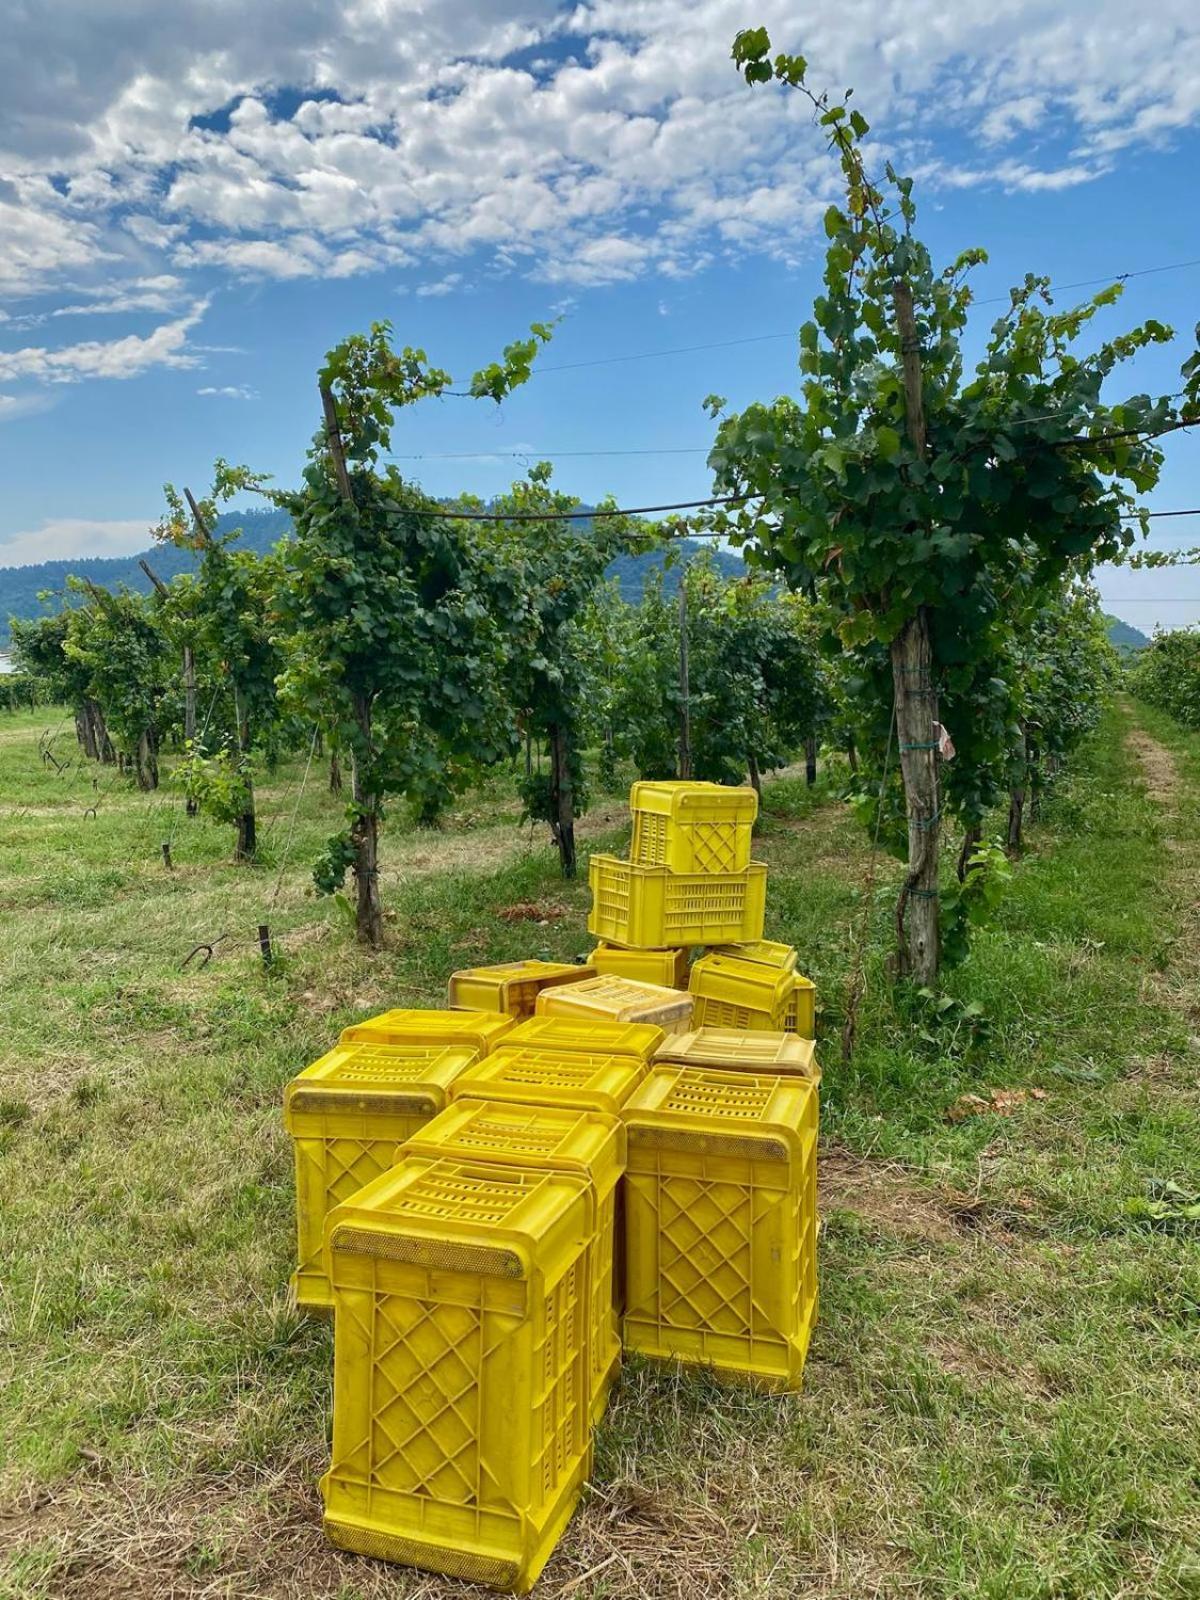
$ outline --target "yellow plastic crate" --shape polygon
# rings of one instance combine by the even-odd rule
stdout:
[[[559,1052],[633,1056],[646,1063],[665,1038],[664,1030],[654,1025],[642,1023],[620,1023],[598,1019],[537,1016],[519,1024],[503,1040],[504,1045],[550,1049]]]
[[[771,966],[734,957],[707,953],[694,962],[689,975],[689,987],[694,1000],[694,1022],[697,1027],[719,1027],[743,1030],[783,1031],[788,1001],[795,985],[794,975]]]
[[[807,1039],[815,1039],[815,986],[810,980],[797,973],[797,952],[794,947],[776,941],[761,940],[745,944],[733,944],[714,947],[713,954],[761,964],[795,976],[795,982],[787,998],[782,1025],[785,1030]]]
[[[797,1075],[819,1084],[821,1075],[815,1059],[815,1042],[783,1031],[739,1030],[708,1026],[668,1038],[655,1053],[654,1064],[669,1063],[728,1071],[750,1071],[762,1074]]]
[[[629,1145],[625,1192],[626,1302],[622,1333],[626,1348],[753,1378],[774,1389],[798,1389],[816,1310],[816,1199],[817,1089],[805,1078],[663,1065],[655,1067],[625,1110]]]
[[[455,1101],[470,1098],[598,1111],[616,1116],[646,1075],[648,1067],[644,1058],[627,1054],[590,1053],[512,1044],[504,1046],[458,1076],[453,1097]]]
[[[326,1230],[335,1304],[333,1442],[331,1466],[321,1481],[326,1535],[341,1548],[520,1593],[530,1589],[569,1519],[590,1468],[588,1262],[597,1226],[593,1188],[584,1174],[442,1159],[407,1158],[332,1214]]]
[[[585,965],[557,963],[532,959],[456,971],[449,979],[448,1002],[451,1008],[501,1012],[519,1018],[533,1015],[538,994],[544,988],[581,981],[592,977],[597,969]]]
[[[537,1016],[589,1017],[628,1023],[648,1023],[659,1027],[666,1033],[683,1031],[690,1026],[692,1014],[692,997],[686,992],[610,975],[602,975],[584,982],[542,991],[537,1000]]]
[[[594,900],[587,927],[592,934],[608,943],[638,948],[661,948],[757,939],[762,933],[765,912],[766,864],[752,861],[743,872],[724,874],[675,873],[664,867],[647,867],[599,854],[589,857],[589,882]]]
[[[811,1040],[815,1038],[815,1010],[816,994],[815,985],[807,978],[796,974],[785,1011],[783,1024],[786,1031],[796,1034],[802,1038]]]
[[[468,1046],[419,1045],[377,1046],[361,1044],[337,1047],[293,1079],[284,1090],[284,1122],[293,1139],[299,1264],[291,1279],[298,1305],[311,1309],[328,1308],[332,1298],[322,1255],[323,1230],[328,1211],[395,1164],[401,1145],[446,1107],[454,1078],[478,1059],[478,1052]]]
[[[776,941],[760,939],[742,943],[732,943],[713,946],[713,953],[758,963],[786,972],[795,972],[798,962],[798,953],[795,947]]]
[[[415,1009],[390,1010],[345,1029],[339,1038],[342,1043],[453,1045],[468,1046],[484,1055],[514,1027],[516,1021],[511,1016],[490,1011]]]
[[[631,861],[642,866],[662,866],[678,874],[725,874],[745,871],[750,861],[751,835],[759,804],[754,790],[693,781],[659,782],[634,782],[629,796],[633,822]]]
[[[620,1356],[614,1280],[615,1205],[626,1158],[626,1130],[618,1118],[602,1113],[569,1108],[463,1099],[448,1107],[410,1139],[403,1153],[433,1159],[445,1158],[582,1173],[591,1181],[597,1202],[597,1226],[588,1261],[592,1389],[591,1417],[596,1422],[602,1416]]]
[[[687,989],[688,952],[686,948],[655,950],[626,949],[601,943],[590,953],[589,964],[597,974],[607,974],[678,989]]]

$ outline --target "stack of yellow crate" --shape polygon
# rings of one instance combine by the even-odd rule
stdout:
[[[766,865],[751,859],[751,832],[758,806],[754,790],[697,782],[638,782],[632,786],[630,798],[633,826],[630,860],[594,854],[589,862],[589,880],[594,901],[588,929],[602,941],[590,958],[598,971],[660,981],[667,973],[681,986],[688,947],[761,939],[765,909]]]
[[[755,794],[706,784],[635,784],[632,860],[592,857],[592,930],[602,941],[583,966],[531,960],[455,972],[446,1011],[392,1010],[345,1030],[337,1047],[292,1082],[284,1100],[296,1158],[299,1304],[334,1312],[334,1422],[331,1466],[322,1481],[326,1533],[338,1546],[520,1593],[532,1586],[576,1504],[623,1346],[792,1390],[798,1387],[815,1313],[817,1069],[811,984],[797,977],[795,950],[762,939],[766,868],[749,858]],[[708,946],[688,975],[693,945]]]

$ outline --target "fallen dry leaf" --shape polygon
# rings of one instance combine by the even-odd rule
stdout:
[[[543,923],[560,919],[570,914],[570,908],[564,904],[556,902],[549,902],[542,904],[527,902],[521,902],[500,909],[497,914],[501,919],[509,922],[526,921]]]
[[[991,1091],[986,1097],[970,1093],[962,1095],[950,1106],[945,1114],[945,1119],[956,1124],[971,1116],[985,1114],[1010,1115],[1029,1100],[1045,1100],[1049,1093],[1041,1088],[1034,1087],[1026,1089],[1000,1089]]]

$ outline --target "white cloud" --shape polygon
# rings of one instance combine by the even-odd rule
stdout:
[[[435,7],[390,0],[243,0],[234,30],[223,6],[163,7],[160,0],[56,0],[54,7],[23,7],[0,34],[0,171],[0,298],[76,285],[59,315],[80,315],[102,285],[110,310],[137,309],[138,283],[156,276],[342,278],[421,264],[420,295],[450,292],[457,258],[482,250],[504,271],[584,287],[650,274],[677,279],[752,250],[793,262],[809,247],[830,184],[830,166],[801,100],[777,88],[750,91],[729,62],[731,36],[748,18],[732,0],[583,0],[569,12],[556,0],[440,0]],[[889,151],[923,162],[931,186],[980,185],[1035,192],[1089,183],[1131,147],[1157,148],[1200,120],[1200,15],[1192,0],[1157,0],[1132,17],[1123,1],[913,0],[903,9],[870,1],[761,0],[752,17],[769,25],[776,46],[805,49],[814,83],[852,85]]]
[[[62,518],[44,521],[38,529],[19,533],[0,542],[0,567],[33,565],[50,560],[129,555],[146,549],[151,541],[149,520],[110,521]]]
[[[197,389],[197,395],[204,396],[249,401],[259,399],[258,392],[244,385],[228,385],[226,386],[204,386]]]
[[[1020,132],[1034,130],[1047,112],[1045,102],[1039,95],[1029,94],[999,103],[988,110],[981,120],[980,131],[985,143],[1005,143]]]
[[[418,297],[442,297],[453,293],[463,284],[463,274],[455,272],[447,274],[439,280],[422,283],[416,288],[415,292]]]
[[[200,360],[188,347],[188,333],[203,317],[209,301],[197,301],[186,315],[157,327],[147,336],[130,335],[107,341],[90,341],[58,348],[32,346],[0,354],[0,382],[32,378],[45,383],[75,383],[89,378],[130,379],[155,366],[185,368],[197,366]]]
[[[52,403],[51,397],[43,392],[33,391],[19,395],[0,394],[0,423],[47,410]]]
[[[53,318],[66,316],[123,314],[135,311],[170,312],[178,306],[184,286],[182,279],[173,274],[160,274],[135,280],[127,286],[113,291],[93,291],[93,297],[85,302],[57,307],[48,314]]]
[[[940,162],[921,163],[912,169],[914,176],[951,188],[976,188],[989,182],[1000,185],[1005,191],[1052,192],[1085,184],[1100,176],[1109,169],[1108,164],[1097,162],[1090,165],[1078,163],[1044,169],[1016,161],[1006,160],[988,168],[952,165]]]
[[[113,289],[98,287],[82,291],[90,297],[74,303],[69,302],[41,312],[24,313],[13,317],[0,315],[0,320],[10,321],[14,326],[25,327],[36,326],[63,317],[124,315],[139,312],[167,313],[177,309],[184,298],[184,280],[173,274],[162,274],[133,280],[126,285]]]
[[[101,245],[99,231],[93,223],[68,216],[61,199],[46,179],[0,182],[0,298],[10,299],[34,293],[61,280],[64,275],[102,264],[110,255]]]

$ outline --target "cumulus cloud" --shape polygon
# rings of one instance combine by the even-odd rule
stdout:
[[[50,560],[129,555],[145,549],[150,541],[150,520],[101,521],[88,519],[53,519],[44,521],[38,529],[18,533],[0,542],[0,566],[9,567],[33,565]]]
[[[418,285],[415,292],[418,297],[442,297],[453,293],[463,284],[463,277],[461,273],[454,272],[444,275],[440,280],[425,282]]]
[[[208,306],[207,299],[196,302],[186,315],[160,325],[147,336],[131,335],[106,341],[89,341],[57,348],[30,346],[0,354],[0,383],[32,378],[45,383],[76,383],[91,378],[128,380],[155,366],[185,368],[197,366],[200,360],[188,347],[188,333],[202,318]]]
[[[250,401],[258,398],[258,392],[245,385],[226,385],[224,386],[203,386],[198,388],[196,392],[201,396]]]
[[[773,88],[750,92],[729,63],[729,41],[746,16],[726,0],[582,0],[570,10],[554,0],[446,0],[420,8],[405,0],[243,0],[234,31],[222,6],[163,7],[158,0],[57,0],[53,7],[24,7],[0,35],[0,172],[0,299],[76,284],[60,315],[82,315],[89,276],[107,287],[114,312],[155,291],[135,286],[154,277],[339,278],[421,265],[429,274],[415,292],[440,295],[455,287],[455,259],[480,252],[505,271],[582,288],[652,274],[677,279],[752,250],[792,262],[809,246],[831,187],[830,163],[798,97]],[[1192,0],[1158,0],[1131,19],[1123,0],[1065,0],[1051,8],[1020,0],[913,0],[903,9],[854,0],[833,8],[808,0],[762,0],[755,12],[779,46],[804,48],[815,81],[853,85],[891,153],[915,163],[931,143],[954,154],[925,167],[930,183],[1046,192],[1093,181],[1128,147],[1160,145],[1200,120],[1200,15]]]

